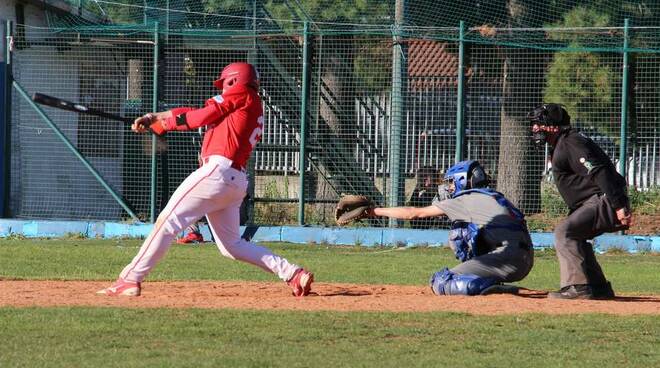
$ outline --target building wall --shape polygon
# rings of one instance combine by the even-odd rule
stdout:
[[[115,218],[119,216],[121,208],[98,183],[72,152],[16,90],[12,88],[11,113],[10,183],[4,183],[10,192],[8,216],[66,218],[95,217],[84,210],[91,203],[108,211]],[[15,30],[15,46],[12,59],[12,71],[14,78],[29,95],[38,92],[73,101],[81,100],[80,81],[83,76],[82,66],[86,59],[81,56],[79,48],[66,47],[67,40],[57,41],[49,30],[45,10],[37,6],[24,4],[22,25],[27,26]],[[44,111],[74,146],[80,146],[78,142],[81,118],[78,114],[48,108]],[[105,157],[87,157],[90,162],[115,190],[121,191],[121,159]],[[5,21],[9,20],[17,24],[16,11],[16,1],[0,1],[0,29],[3,60],[5,52]],[[94,197],[82,196],[76,188],[82,185],[99,186],[98,190],[91,191]],[[0,120],[4,126],[3,114]]]

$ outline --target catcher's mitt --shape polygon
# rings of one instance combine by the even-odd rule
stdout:
[[[341,226],[364,218],[371,217],[373,208],[375,207],[375,203],[364,195],[344,195],[339,201],[335,210],[335,219],[337,224]]]

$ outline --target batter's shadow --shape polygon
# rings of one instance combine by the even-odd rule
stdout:
[[[317,295],[322,296],[345,296],[352,297],[363,296],[367,296],[372,295],[372,293],[368,291],[360,290],[354,290],[346,289],[342,290],[321,294],[317,294]]]

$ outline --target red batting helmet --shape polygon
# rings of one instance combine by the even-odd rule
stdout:
[[[259,84],[259,75],[253,65],[243,62],[236,62],[228,65],[224,68],[216,81],[214,81],[214,86],[223,92],[229,92],[234,86],[243,85],[258,90]]]

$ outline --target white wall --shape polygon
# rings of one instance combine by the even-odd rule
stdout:
[[[14,214],[30,214],[54,218],[68,218],[95,217],[94,208],[103,208],[106,216],[119,217],[123,211],[106,190],[102,188],[83,165],[18,93],[14,89],[12,111],[12,154],[10,196],[10,205]],[[33,5],[25,5],[24,12],[25,37],[28,43],[36,46],[15,49],[13,56],[13,71],[15,79],[29,94],[39,92],[75,101],[80,98],[79,81],[81,77],[80,58],[73,49],[62,47],[63,41],[54,41],[53,34],[48,31],[45,11]],[[88,159],[115,190],[121,192],[122,182],[122,158],[93,157]],[[46,113],[75,146],[78,138],[78,114],[46,108]],[[0,49],[4,58],[4,20],[16,22],[15,11],[16,0],[0,0]],[[53,46],[44,46],[44,41]]]
[[[14,0],[3,0],[5,1],[0,1],[0,20],[4,21],[6,20],[10,20],[15,21],[15,5],[16,1]]]

